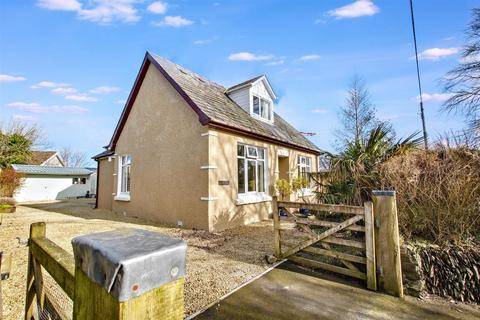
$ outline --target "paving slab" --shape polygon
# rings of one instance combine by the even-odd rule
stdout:
[[[456,304],[444,302],[424,301],[411,297],[400,299],[380,293],[369,291],[357,285],[340,280],[332,282],[332,277],[320,277],[297,267],[289,263],[284,263],[223,299],[193,319],[195,320],[212,319],[228,319],[257,320],[272,319],[285,320],[336,319],[420,319],[480,319],[480,308],[474,305]]]

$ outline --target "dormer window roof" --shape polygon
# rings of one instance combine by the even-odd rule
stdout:
[[[272,124],[274,120],[274,100],[277,98],[266,76],[262,75],[233,86],[226,90],[226,94],[241,107],[253,117],[259,120]]]

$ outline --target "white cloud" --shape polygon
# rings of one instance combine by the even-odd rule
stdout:
[[[236,61],[258,61],[271,60],[273,57],[273,55],[257,55],[252,53],[246,52],[240,52],[238,53],[230,54],[228,58],[229,60]]]
[[[347,18],[353,18],[365,16],[372,16],[381,11],[371,0],[358,0],[350,4],[328,11],[327,15],[334,17],[338,19]]]
[[[327,22],[323,19],[318,18],[314,20],[314,24],[324,24]]]
[[[142,18],[137,14],[137,10],[134,6],[135,0],[92,0],[90,8],[78,10],[77,12],[80,19],[99,23],[100,24],[109,24],[116,21],[129,23],[136,22]]]
[[[9,107],[24,111],[38,114],[45,113],[62,113],[75,114],[84,113],[88,111],[88,109],[73,105],[61,106],[43,106],[37,103],[14,102],[6,105]]]
[[[280,60],[278,60],[266,63],[265,65],[268,66],[275,66],[284,64],[285,61],[282,59]]]
[[[115,101],[116,104],[120,104],[124,105],[126,102],[126,100],[119,100]]]
[[[156,1],[152,3],[151,3],[147,8],[148,11],[154,14],[165,14],[167,10],[168,6],[168,4],[161,1]]]
[[[70,85],[71,84],[63,83],[59,83],[48,81],[43,81],[31,86],[32,89],[47,88],[52,88],[65,87],[69,87]]]
[[[207,44],[212,42],[212,39],[206,39],[204,40],[195,40],[193,43],[193,44],[198,45],[202,45]]]
[[[8,82],[12,82],[25,81],[26,79],[26,78],[19,76],[15,76],[4,74],[0,74],[0,83]]]
[[[70,87],[60,87],[50,90],[51,93],[56,94],[63,95],[72,94],[77,92],[77,89]]]
[[[78,101],[83,102],[95,102],[99,100],[98,98],[84,94],[77,94],[75,95],[69,95],[65,96],[65,99],[70,100]]]
[[[38,0],[37,3],[38,6],[49,10],[53,10],[72,11],[76,11],[81,9],[81,3],[75,0]]]
[[[427,93],[423,93],[422,95],[422,99],[424,102],[431,101],[439,102],[443,102],[449,99],[452,95],[453,94],[445,93],[435,93],[431,94]],[[418,101],[420,97],[418,96],[416,98]]]
[[[435,48],[427,49],[419,53],[418,57],[421,61],[422,59],[429,60],[437,60],[441,58],[456,54],[459,52],[459,48],[452,47],[450,48]]]
[[[315,108],[317,109],[312,109],[311,112],[314,113],[323,114],[328,113],[328,110],[319,108]]]
[[[153,25],[158,26],[164,26],[179,27],[183,27],[191,25],[195,22],[191,20],[189,20],[180,16],[166,16],[162,21],[158,22],[154,22]]]
[[[37,119],[35,117],[27,115],[14,115],[13,118],[15,120],[24,121],[35,122]]]
[[[299,58],[300,61],[307,61],[318,60],[322,57],[320,55],[316,54],[311,54],[309,55],[305,55]]]
[[[106,94],[114,92],[117,92],[121,89],[117,87],[103,86],[101,86],[94,89],[90,90],[90,93],[97,94]]]

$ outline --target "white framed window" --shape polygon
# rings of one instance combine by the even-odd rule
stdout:
[[[241,144],[237,144],[238,182],[238,194],[248,194],[265,193],[267,184],[267,163],[266,158],[267,154],[264,148]]]
[[[124,155],[119,157],[118,176],[118,190],[117,194],[115,198],[117,200],[122,200],[126,201],[130,200],[130,186],[131,176],[130,178],[131,170],[132,159],[131,155]]]
[[[308,179],[311,172],[312,161],[310,157],[300,156],[298,156],[298,162],[297,166],[298,170],[298,176],[300,177],[304,177]]]
[[[272,120],[272,105],[270,101],[259,97],[254,95],[253,96],[253,106],[252,110],[253,114],[263,119],[270,121]]]

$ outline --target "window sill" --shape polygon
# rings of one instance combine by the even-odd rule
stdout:
[[[130,195],[128,194],[119,194],[121,195],[114,196],[114,200],[119,201],[130,201]]]
[[[265,193],[252,193],[250,194],[239,194],[237,197],[236,201],[236,205],[242,205],[269,201],[273,200],[271,196]]]
[[[258,120],[269,124],[273,124],[273,120],[268,119],[258,115],[252,112],[251,115],[254,118]]]

